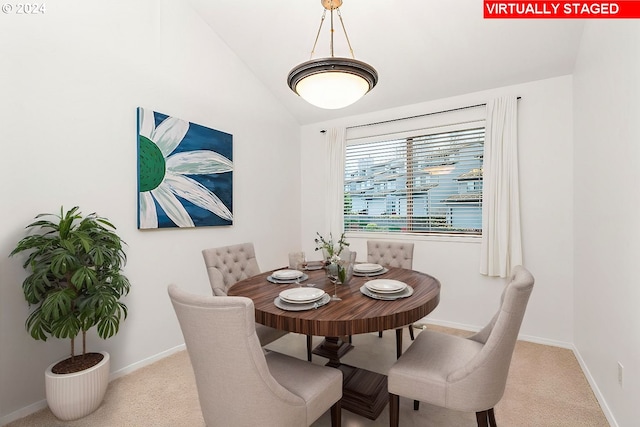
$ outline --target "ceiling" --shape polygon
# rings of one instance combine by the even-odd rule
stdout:
[[[356,59],[369,63],[379,72],[378,85],[361,100],[341,110],[325,110],[309,105],[288,88],[286,80],[289,70],[309,58],[324,9],[320,0],[281,0],[274,2],[251,0],[189,0],[195,10],[298,121],[302,125],[489,89],[570,74],[573,70],[584,22],[580,20],[550,19],[484,19],[482,0],[346,0],[340,9]],[[329,17],[328,13],[313,58],[329,56]],[[336,15],[334,56],[350,56]]]

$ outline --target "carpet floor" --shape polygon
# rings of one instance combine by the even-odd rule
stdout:
[[[518,341],[513,357],[504,397],[495,408],[496,421],[500,427],[603,427],[609,425],[574,355],[570,350],[526,342]],[[177,353],[111,382],[102,405],[95,412],[80,420],[64,422],[57,420],[47,408],[11,423],[7,427],[190,427],[204,427],[204,422],[200,411],[194,376],[186,350]],[[354,349],[341,359],[345,363],[385,374],[395,360],[395,333],[388,331],[380,339],[376,333],[353,336]],[[412,400],[400,398],[400,426],[405,427],[471,427],[476,426],[475,414],[453,411],[421,403],[419,411],[414,411]],[[303,335],[289,334],[266,347],[267,349],[306,359],[306,341]],[[373,421],[343,410],[341,423],[345,427],[388,426],[388,405],[377,420]],[[330,414],[326,413],[311,427],[330,427]],[[467,332],[430,325],[427,328],[465,336]],[[410,343],[408,329],[404,328],[403,344],[406,349]],[[324,364],[326,359],[314,355],[314,363]],[[315,337],[314,344],[321,343],[321,337]],[[247,411],[251,400],[247,400]]]

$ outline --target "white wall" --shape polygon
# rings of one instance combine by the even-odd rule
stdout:
[[[28,311],[20,287],[25,275],[20,260],[7,257],[34,215],[79,205],[85,214],[94,211],[111,219],[128,245],[128,264],[125,271],[133,286],[127,301],[130,314],[117,336],[106,341],[91,336],[91,350],[108,350],[112,357],[113,373],[180,345],[183,340],[165,289],[171,281],[197,292],[211,292],[200,252],[203,248],[253,240],[262,269],[285,265],[288,251],[299,248],[300,215],[299,128],[293,119],[198,16],[183,2],[172,0],[107,1],[91,3],[69,0],[48,4],[45,16],[0,15],[0,130],[1,134],[0,175],[1,224],[0,233],[0,426],[43,403],[44,395],[43,372],[47,365],[67,355],[68,341],[50,340],[46,343],[33,340],[23,328]],[[230,227],[140,231],[136,229],[136,106],[142,106],[233,134],[234,152],[234,225]]]
[[[508,94],[521,96],[519,103],[519,159],[524,263],[537,279],[521,332],[532,340],[569,346],[573,339],[573,223],[572,192],[573,184],[572,77],[566,76],[404,107],[362,116],[347,117],[334,121],[305,126],[302,130],[302,236],[304,250],[312,252],[314,233],[325,231],[324,214],[326,177],[318,159],[322,158],[326,144],[320,130],[343,126],[352,126],[482,103],[494,97]],[[500,279],[489,278],[479,275],[479,240],[444,241],[436,239],[415,238],[414,268],[433,275],[441,281],[442,287],[440,306],[429,316],[431,321],[470,328],[478,328],[486,323],[496,310],[504,282]],[[358,252],[358,260],[366,260],[366,237],[350,235],[351,248]],[[382,236],[375,234],[381,238],[399,239],[393,235]]]
[[[636,20],[618,20],[614,21],[587,22],[574,74],[575,166],[575,274],[575,345],[599,392],[620,426],[636,426],[640,417],[638,399],[640,395],[640,317],[639,313],[640,291],[638,284],[638,260],[640,253],[640,189],[640,82],[640,22]],[[617,362],[624,366],[623,385],[618,384]]]

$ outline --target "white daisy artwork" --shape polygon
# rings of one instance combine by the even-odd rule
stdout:
[[[233,225],[232,203],[233,165],[232,135],[144,108],[138,107],[138,229],[145,229]]]

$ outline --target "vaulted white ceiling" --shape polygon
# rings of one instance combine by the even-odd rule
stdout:
[[[308,60],[324,9],[320,0],[287,0],[269,1],[247,0],[189,0],[196,11],[302,125],[344,116],[365,113],[483,90],[558,76],[572,74],[584,23],[579,20],[547,19],[528,19],[500,20],[483,18],[483,1],[476,0],[346,0],[340,9],[356,58],[375,67],[379,75],[378,85],[360,101],[342,110],[325,110],[309,105],[288,88],[286,80],[289,71],[299,63]],[[329,19],[327,15],[314,57],[329,56]],[[335,56],[350,56],[336,15]]]

